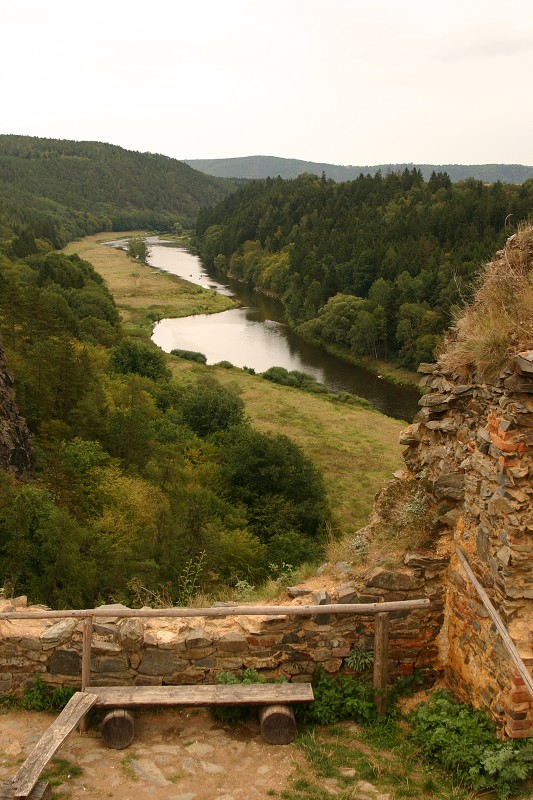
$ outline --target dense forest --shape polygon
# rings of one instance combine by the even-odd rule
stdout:
[[[533,213],[533,179],[521,185],[485,184],[472,179],[454,184],[446,173],[433,173],[427,182],[417,168],[399,174],[362,175],[353,181],[338,184],[324,176],[304,175],[290,182],[280,178],[249,182],[213,208],[201,209],[197,225],[197,246],[205,264],[281,298],[288,319],[304,336],[359,357],[396,359],[410,369],[431,358],[450,321],[453,308],[468,296],[479,265],[501,246],[516,224]]]
[[[13,253],[18,256],[28,255],[35,250],[35,241],[41,250],[50,245],[58,249],[74,238],[106,230],[132,230],[138,228],[173,230],[177,226],[193,227],[199,207],[203,205],[216,203],[236,188],[236,182],[209,177],[174,159],[161,155],[128,151],[120,147],[96,142],[79,142],[0,134],[0,244],[10,242]]]
[[[384,164],[372,166],[349,166],[262,155],[215,159],[194,159],[184,161],[190,166],[209,175],[225,178],[257,179],[281,177],[287,179],[295,178],[304,173],[314,174],[320,176],[324,173],[326,177],[341,182],[357,179],[360,174],[368,175],[396,173],[414,169],[420,170],[424,179],[428,180],[433,172],[446,172],[453,182],[466,180],[472,178],[488,183],[497,182],[519,184],[533,177],[533,167],[520,164],[452,164],[440,165],[404,163]]]
[[[0,343],[15,378],[16,398],[32,434],[34,457],[32,474],[22,482],[0,469],[0,587],[55,607],[88,607],[109,600],[131,603],[185,603],[198,593],[257,583],[319,554],[329,516],[322,477],[297,445],[285,436],[258,432],[246,419],[241,398],[209,377],[188,373],[177,383],[162,352],[150,343],[124,335],[115,303],[98,272],[77,256],[50,251],[51,244],[26,237],[23,257],[19,249],[21,234],[12,233],[13,238],[0,241]],[[21,231],[24,223],[11,206],[10,218]]]

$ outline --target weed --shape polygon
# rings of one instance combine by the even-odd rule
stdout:
[[[352,554],[357,557],[363,557],[367,555],[369,550],[369,542],[362,534],[357,534],[349,540],[349,549]]]
[[[133,767],[133,763],[136,759],[136,753],[130,752],[124,756],[121,763],[121,767],[124,774],[128,779],[134,781],[134,782],[138,781],[138,776]]]
[[[426,758],[439,764],[463,784],[477,790],[490,790],[495,792],[497,797],[503,800],[516,792],[525,779],[531,776],[533,768],[533,745],[529,742],[504,742],[496,738],[493,724],[486,713],[455,702],[446,692],[435,692],[429,701],[418,706],[410,715],[410,721],[413,727],[413,738]]]
[[[2,699],[2,705],[7,708],[23,708],[27,710],[42,711],[59,711],[68,703],[76,689],[65,687],[58,687],[52,690],[43,682],[39,674],[35,674],[33,689],[26,689],[21,700],[16,699],[13,695]]]
[[[251,584],[245,579],[238,579],[235,584],[235,589],[237,596],[237,600],[242,602],[252,599],[255,587]]]
[[[299,706],[296,711],[298,718],[303,721],[328,725],[342,720],[353,719],[360,722],[367,723],[376,717],[376,709],[374,701],[374,688],[366,682],[342,675],[331,677],[320,671],[313,687],[315,699],[314,703]]]
[[[177,585],[177,605],[187,605],[199,590],[201,585],[201,577],[205,567],[206,556],[206,552],[202,551],[197,555],[191,558],[187,561],[178,578]]]
[[[174,606],[171,586],[168,584],[159,585],[157,589],[153,590],[144,587],[138,578],[134,577],[127,583],[127,587],[132,597],[131,601],[132,607],[140,607],[149,606],[153,608],[169,608]]]
[[[232,706],[220,707],[212,706],[210,709],[211,716],[216,720],[227,724],[231,724],[241,722],[247,719],[254,711],[252,707]],[[220,672],[217,676],[217,683],[227,685],[265,683],[267,679],[253,668],[246,668],[238,676],[228,672]],[[286,682],[285,677],[281,676],[274,683]]]
[[[374,655],[372,651],[365,648],[364,645],[354,645],[345,660],[345,664],[351,669],[357,672],[363,672],[372,666],[374,661]]]
[[[65,782],[66,780],[79,777],[84,772],[79,766],[64,758],[54,758],[42,773],[42,779],[54,786],[58,786]]]

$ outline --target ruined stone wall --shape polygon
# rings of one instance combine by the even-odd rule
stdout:
[[[374,617],[370,615],[264,616],[213,618],[132,618],[119,620],[112,616],[115,606],[109,606],[110,618],[96,623],[93,636],[91,684],[96,685],[147,685],[213,683],[220,671],[238,672],[246,667],[255,668],[269,680],[281,674],[293,681],[309,681],[319,667],[330,674],[352,673],[344,661],[353,646],[374,649]],[[36,672],[49,684],[79,687],[81,675],[82,624],[75,620],[21,620],[0,620],[0,695],[32,686]],[[385,599],[409,599],[425,596],[425,582],[432,586],[437,572],[444,567],[441,560],[419,558],[412,554],[409,565],[399,573],[382,569],[373,570],[367,583],[361,587],[354,581],[330,585],[329,590],[312,591],[304,586],[291,587],[283,604],[365,603]],[[437,655],[435,637],[442,620],[442,603],[432,609],[392,612],[390,622],[389,671],[391,677],[409,674],[416,668],[425,673],[433,669]],[[25,597],[0,603],[0,611],[25,610]]]
[[[530,630],[533,613],[533,517],[531,506],[533,465],[531,454],[533,439],[533,352],[528,351],[515,357],[510,367],[491,383],[476,381],[465,383],[457,376],[435,365],[422,365],[423,382],[430,391],[421,400],[421,410],[402,438],[408,448],[404,455],[407,466],[434,502],[437,519],[445,526],[453,528],[453,544],[463,548],[475,573],[502,617],[526,664],[533,664]],[[533,725],[532,706],[521,680],[514,673],[509,657],[476,592],[468,580],[452,548],[452,558],[446,578],[447,597],[445,623],[440,643],[446,679],[451,689],[463,699],[488,708],[508,736],[526,736]]]

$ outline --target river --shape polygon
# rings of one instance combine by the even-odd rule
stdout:
[[[150,253],[148,260],[150,264],[201,286],[236,298],[243,307],[215,314],[161,320],[154,326],[152,340],[167,353],[175,348],[198,351],[206,355],[208,365],[225,360],[240,368],[247,366],[261,373],[273,365],[308,373],[334,392],[346,391],[366,398],[374,409],[394,418],[411,421],[418,408],[419,394],[413,389],[392,384],[364,369],[350,364],[303,340],[285,323],[281,304],[273,299],[252,291],[236,281],[220,282],[207,273],[199,258],[181,247],[154,237],[149,237]]]

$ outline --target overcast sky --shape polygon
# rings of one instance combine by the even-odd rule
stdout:
[[[90,0],[0,0],[0,46],[1,132],[56,138],[105,141],[135,150],[157,152],[181,159],[229,157],[262,154],[341,164],[369,165],[396,162],[439,163],[533,163],[533,0],[223,0]]]

